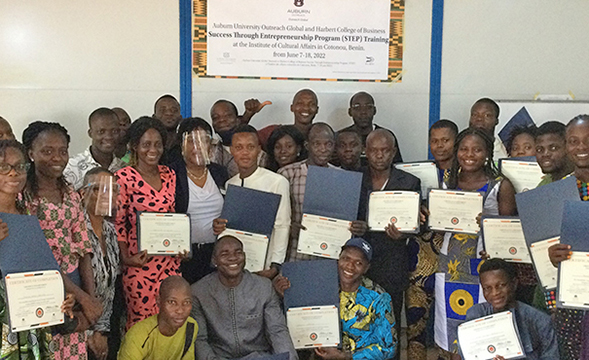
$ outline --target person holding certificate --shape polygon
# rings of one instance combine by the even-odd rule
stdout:
[[[362,238],[351,238],[342,247],[338,261],[339,287],[340,306],[339,311],[342,333],[342,350],[331,347],[319,347],[315,349],[316,355],[326,360],[347,360],[354,358],[379,360],[392,359],[400,352],[391,297],[384,289],[365,276],[371,265],[374,253],[371,245]],[[289,288],[291,284],[288,278],[280,276],[275,279],[274,284],[276,290],[283,298],[285,290]]]
[[[280,301],[269,279],[249,272],[245,268],[245,255],[241,241],[230,235],[226,235],[217,240],[213,253],[213,261],[216,271],[203,278],[191,286],[193,305],[191,314],[200,326],[196,342],[196,359],[236,359],[246,357],[257,357],[288,352],[290,360],[298,360],[286,323],[285,317],[280,305]]]
[[[127,329],[137,322],[157,313],[156,295],[161,281],[171,275],[179,274],[180,258],[170,256],[148,256],[146,250],[138,252],[137,219],[138,211],[157,212],[174,212],[175,206],[176,173],[166,166],[158,164],[164,151],[167,133],[160,121],[149,117],[142,117],[133,122],[128,132],[131,155],[131,165],[120,170],[115,173],[119,187],[118,204],[116,215],[116,227],[121,258],[124,267],[122,279],[127,307]]]
[[[227,170],[224,166],[210,162],[212,128],[206,121],[200,118],[183,119],[178,128],[178,133],[182,140],[182,150],[183,158],[175,161],[170,166],[176,173],[176,205],[175,209],[177,213],[186,213],[190,215],[191,231],[191,249],[192,257],[181,264],[182,276],[191,284],[213,271],[211,264],[212,251],[216,238],[212,226],[213,220],[220,217],[224,201],[221,192],[228,178]]]
[[[27,170],[30,165],[26,160],[24,146],[15,140],[0,140],[0,212],[12,214],[25,214],[26,210],[17,201],[18,194],[24,189],[27,178]],[[36,353],[44,358],[52,355],[49,346],[52,337],[50,328],[42,328],[16,333],[11,333],[8,321],[8,313],[6,292],[4,281],[0,281],[0,314],[2,314],[1,330],[2,336],[0,340],[0,358],[4,359],[21,358],[34,358]],[[71,317],[74,300],[73,294],[68,294],[62,306],[62,311]],[[10,230],[6,224],[0,221],[0,242],[8,236]],[[23,256],[26,256],[26,251],[23,251]]]
[[[476,128],[467,128],[457,135],[454,150],[454,158],[446,188],[467,191],[476,191],[483,194],[483,214],[512,216],[516,214],[515,191],[510,181],[500,176],[493,159],[493,140],[484,132]],[[482,248],[482,241],[478,235],[474,235],[459,233],[445,233],[444,240],[440,253],[439,272],[436,276],[436,292],[435,299],[437,308],[446,307],[447,298],[445,294],[446,289],[458,284],[467,283],[476,285],[479,281],[473,275],[470,262],[475,263]],[[436,316],[436,342],[445,351],[456,352],[457,350],[452,344],[454,340],[456,328],[463,319],[466,309],[461,309],[455,317],[440,314]]]
[[[386,226],[384,232],[374,231],[368,231],[365,236],[374,250],[374,257],[372,261],[372,265],[368,271],[368,277],[383,287],[391,295],[395,319],[400,320],[403,303],[404,293],[408,286],[409,258],[407,246],[407,239],[415,236],[401,233],[392,223]],[[393,135],[386,129],[377,129],[367,136],[366,153],[369,167],[365,170],[362,186],[358,219],[365,219],[367,215],[369,197],[372,191],[395,190],[403,190],[421,193],[421,183],[418,178],[392,166],[394,156],[397,150]],[[397,333],[400,333],[400,321],[396,321]],[[395,358],[399,358],[398,352]]]
[[[27,176],[27,184],[22,193],[22,206],[28,213],[37,217],[44,234],[62,273],[66,291],[74,294],[77,302],[81,305],[83,316],[78,317],[80,325],[86,320],[91,324],[95,323],[102,313],[102,305],[95,295],[93,271],[91,263],[92,249],[86,224],[84,217],[80,195],[71,188],[62,174],[68,162],[69,135],[66,129],[58,123],[37,121],[30,124],[23,132],[22,139],[27,153],[32,161]],[[78,326],[78,332],[63,335],[58,333],[53,339],[57,345],[55,359],[87,359],[86,345],[87,337],[81,326]]]
[[[303,207],[308,170],[309,166],[318,166],[335,168],[329,162],[332,157],[335,143],[335,134],[331,126],[325,123],[320,122],[313,124],[309,130],[307,146],[308,154],[308,159],[293,163],[278,170],[278,174],[284,176],[288,181],[290,189],[291,209],[291,215],[290,240],[288,246],[288,251],[286,257],[286,261],[295,261],[315,259],[316,257],[312,255],[304,254],[298,252],[299,238],[303,216]],[[353,221],[351,225],[350,230],[353,234],[359,236],[363,235],[366,230],[366,223],[363,221]]]
[[[568,360],[577,359],[581,359],[581,351],[589,351],[589,318],[589,312],[580,310],[566,309],[557,309],[555,316],[555,326],[557,330],[557,335],[561,350],[561,359]],[[566,127],[566,150],[568,156],[574,164],[574,170],[573,174],[576,178],[580,196],[582,201],[589,201],[589,155],[589,115],[579,115],[571,120]],[[571,249],[570,245],[566,244],[557,244],[549,247],[549,254],[551,262],[557,267],[560,262],[568,260],[575,249]]]
[[[284,177],[264,168],[259,167],[257,160],[261,150],[257,131],[251,125],[240,125],[235,129],[231,144],[231,151],[240,172],[228,180],[225,186],[232,185],[279,194],[281,197],[270,240],[264,267],[264,269],[257,274],[272,279],[279,273],[280,266],[284,262],[288,245],[288,238],[291,214],[290,209],[290,199],[288,187],[288,182]],[[216,218],[213,222],[213,228],[215,235],[221,234],[227,227],[227,219]]]
[[[496,258],[485,261],[481,266],[479,271],[480,281],[484,296],[487,302],[476,304],[469,309],[466,314],[466,321],[477,319],[497,313],[511,311],[515,316],[519,339],[507,337],[507,329],[499,330],[506,338],[498,339],[496,345],[510,341],[516,344],[520,341],[526,358],[530,360],[539,359],[552,360],[559,359],[559,351],[555,333],[550,316],[531,306],[516,300],[517,278],[517,273],[511,264],[501,259]],[[503,359],[502,354],[497,352],[495,359]],[[471,346],[475,344],[460,344],[461,350],[466,346]],[[480,338],[485,338],[484,334],[479,334]],[[460,358],[455,355],[454,359]]]

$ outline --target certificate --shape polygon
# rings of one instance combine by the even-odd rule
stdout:
[[[187,214],[177,213],[163,213],[141,212],[138,217],[138,239],[139,251],[147,250],[147,253],[151,255],[173,255],[181,253],[184,251],[191,252],[191,228],[190,219]]]
[[[427,197],[430,189],[438,189],[440,184],[439,174],[438,169],[435,162],[427,162],[407,163],[395,164],[395,168],[402,170],[411,174],[417,177],[421,180],[421,193]]]
[[[477,216],[482,213],[483,205],[483,195],[479,192],[466,192],[447,190],[431,190],[429,196],[429,209],[430,213],[429,222],[429,228],[435,230],[474,234],[479,232],[480,228],[476,220]]]
[[[340,325],[339,312],[337,307],[333,305],[328,306],[308,307],[297,307],[288,309],[286,316],[287,324],[293,344],[296,349],[319,347],[334,347],[340,345]]]
[[[390,224],[394,224],[399,231],[404,232],[414,233],[418,232],[419,226],[420,194],[416,192],[404,191],[379,191],[370,193],[368,212],[368,225],[371,231],[385,231],[385,227]]]
[[[483,218],[482,231],[485,248],[487,253],[493,258],[501,258],[509,261],[527,263],[532,263],[521,225],[520,219],[506,218]]]
[[[62,278],[60,272],[55,270],[24,273],[15,273],[6,275],[5,280],[9,319],[9,325],[11,332],[16,332],[61,324],[64,322],[64,315],[61,311],[61,306],[64,300],[64,287]]]
[[[338,259],[341,249],[345,242],[351,238],[351,233],[349,230],[351,223],[350,221],[335,219],[309,214],[303,214],[302,225],[305,229],[300,231],[297,252],[321,257]]]
[[[514,359],[525,358],[525,354],[520,340],[515,318],[513,313],[509,311],[495,314],[463,323],[458,326],[458,339],[464,360],[481,360],[492,359],[499,354],[506,359]]]
[[[244,251],[246,256],[246,260],[245,269],[251,272],[256,272],[264,270],[269,244],[269,240],[266,235],[251,233],[231,229],[227,229],[217,237],[220,238],[227,235],[232,236],[238,239],[242,242]]]
[[[532,260],[542,287],[546,290],[554,289],[557,285],[558,269],[554,267],[550,260],[548,253],[548,250],[552,245],[560,243],[560,237],[555,237],[550,239],[536,242],[531,244],[529,249]]]
[[[561,262],[559,266],[557,296],[557,307],[571,308],[589,310],[589,252],[579,252],[573,251],[570,259]]]
[[[499,167],[501,171],[512,183],[517,193],[524,192],[535,188],[542,179],[544,175],[540,167],[537,162],[512,159],[501,159]]]

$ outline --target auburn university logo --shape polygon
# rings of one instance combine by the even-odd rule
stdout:
[[[294,0],[294,5],[297,7],[302,7],[304,4],[304,0]]]

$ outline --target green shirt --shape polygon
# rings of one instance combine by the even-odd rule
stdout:
[[[195,360],[195,355],[194,344],[198,330],[198,326],[195,320],[190,316],[182,327],[177,330],[175,334],[169,337],[161,334],[157,325],[157,315],[152,316],[137,323],[128,331],[121,345],[118,355],[118,360],[141,360],[139,359],[152,360],[166,359],[173,360]],[[182,356],[185,347],[187,323],[194,323],[194,330],[190,343],[190,347],[184,356]]]
[[[552,176],[551,174],[547,174],[543,176],[541,182],[536,186],[538,187],[549,184],[553,182]]]

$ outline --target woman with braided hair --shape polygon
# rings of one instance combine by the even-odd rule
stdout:
[[[63,172],[68,160],[68,149],[70,138],[66,129],[58,123],[53,122],[35,121],[24,130],[22,140],[31,163],[27,176],[27,182],[22,197],[22,205],[32,215],[37,216],[49,244],[64,276],[66,291],[74,293],[76,299],[81,306],[83,315],[88,323],[94,323],[102,314],[102,306],[94,296],[94,282],[91,261],[92,247],[90,243],[79,194],[68,185],[63,176]],[[85,331],[65,335],[55,334],[55,359],[87,359]]]
[[[467,128],[458,134],[454,147],[454,155],[448,181],[444,184],[444,188],[462,191],[475,191],[483,194],[483,215],[495,215],[510,216],[516,214],[515,191],[512,183],[501,175],[495,165],[493,157],[493,140],[483,131],[473,128]],[[438,310],[447,309],[446,292],[456,288],[459,293],[466,293],[465,289],[476,288],[476,294],[471,293],[474,303],[478,292],[478,276],[475,270],[479,261],[482,248],[482,241],[479,236],[461,233],[446,233],[440,251],[439,268],[436,277],[436,317],[435,338],[436,342],[442,349],[440,357],[448,360],[457,354],[456,337],[457,326],[465,319],[467,307],[462,304],[456,308],[456,314],[448,313],[444,314]],[[450,298],[450,308],[454,309],[452,303]]]

